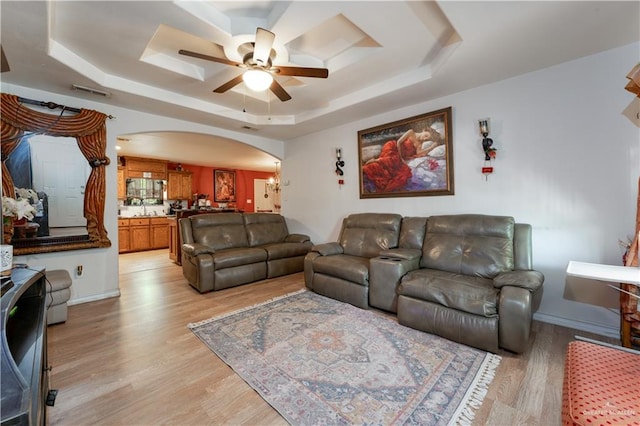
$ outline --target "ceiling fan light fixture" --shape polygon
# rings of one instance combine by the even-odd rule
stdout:
[[[271,85],[273,81],[273,76],[268,72],[262,70],[254,69],[245,72],[242,77],[243,80],[249,89],[258,92],[264,91],[268,89]]]

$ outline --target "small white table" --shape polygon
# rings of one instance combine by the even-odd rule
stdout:
[[[567,275],[576,277],[610,282],[630,284],[640,287],[640,267],[630,266],[606,265],[582,262],[570,261],[566,270]],[[608,284],[608,287],[631,296],[637,299],[640,299],[638,295],[610,284]],[[640,352],[630,349],[615,346],[617,348],[627,350],[633,353],[640,354]],[[600,343],[589,339],[579,338],[577,335],[576,338],[589,341],[593,343]]]
[[[570,261],[566,270],[567,275],[583,278],[600,280],[604,281],[613,282],[633,284],[640,287],[640,268],[636,267],[598,264],[582,262]]]

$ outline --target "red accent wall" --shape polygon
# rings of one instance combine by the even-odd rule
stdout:
[[[254,179],[267,179],[273,176],[273,173],[247,170],[233,169],[226,169],[185,164],[181,164],[184,170],[193,172],[192,179],[192,193],[207,194],[214,207],[217,204],[213,201],[214,195],[214,170],[228,170],[235,171],[236,203],[238,210],[246,212],[254,212],[255,208]],[[167,167],[171,170],[175,170],[178,164],[169,162]],[[189,206],[190,208],[193,200],[189,200]],[[248,204],[247,200],[252,200]]]

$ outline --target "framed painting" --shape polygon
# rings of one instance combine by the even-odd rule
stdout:
[[[360,198],[402,197],[419,196],[454,195],[454,185],[452,133],[452,107],[443,109],[359,131],[358,139]]]
[[[222,203],[235,202],[236,200],[235,171],[221,170],[214,170],[214,201],[218,203]]]

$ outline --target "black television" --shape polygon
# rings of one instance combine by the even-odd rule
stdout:
[[[0,312],[1,318],[2,334],[0,340],[0,389],[2,410],[0,414],[1,425],[46,425],[46,399],[49,393],[46,371],[47,364],[46,321],[46,300],[45,273],[44,269],[39,270],[25,269],[13,269],[10,282],[2,284],[1,308]]]

